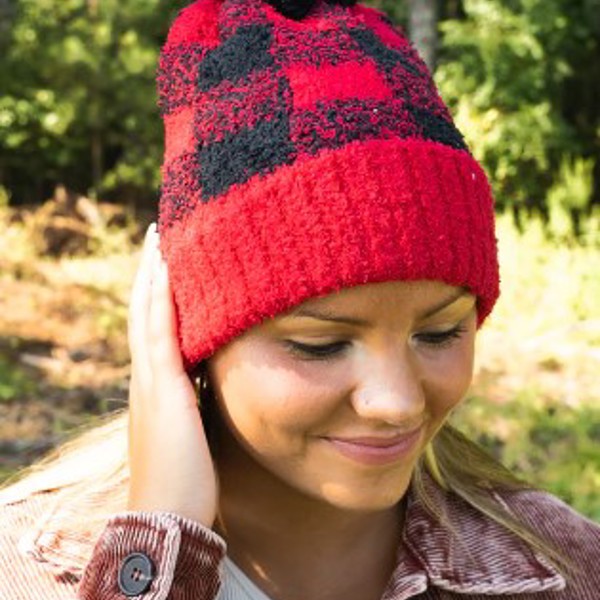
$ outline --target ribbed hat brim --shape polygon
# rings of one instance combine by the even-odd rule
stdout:
[[[498,296],[498,272],[492,195],[485,174],[468,152],[433,142],[416,139],[392,139],[356,142],[283,167],[269,175],[257,176],[170,225],[161,232],[162,250],[169,259],[175,300],[179,313],[179,332],[185,364],[189,369],[253,325],[281,313],[311,297],[327,294],[345,287],[394,280],[436,280],[470,289],[478,298],[479,324],[489,314]],[[187,201],[202,204],[200,198]]]

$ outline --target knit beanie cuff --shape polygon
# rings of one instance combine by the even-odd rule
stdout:
[[[164,255],[168,257],[174,298],[179,314],[179,334],[185,365],[189,369],[253,325],[286,311],[304,300],[361,284],[396,280],[435,280],[467,288],[477,296],[479,325],[487,317],[498,296],[498,272],[492,196],[485,173],[468,152],[418,138],[359,141],[282,167],[270,175],[259,175],[244,184],[235,185],[225,194],[204,204],[201,210],[191,210],[180,219],[166,220],[167,209],[161,211],[161,244]],[[191,195],[185,204],[202,204],[202,198]]]

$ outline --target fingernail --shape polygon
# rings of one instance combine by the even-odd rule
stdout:
[[[152,222],[148,227],[146,232],[145,237],[147,239],[153,236],[156,232],[156,223]]]
[[[160,240],[159,235],[154,226],[154,229],[148,229],[147,237],[145,242],[150,252],[158,252],[160,245]]]

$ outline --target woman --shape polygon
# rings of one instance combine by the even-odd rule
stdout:
[[[198,0],[175,21],[162,54],[159,85],[166,136],[159,228],[150,227],[131,299],[129,333],[132,363],[129,411],[90,433],[2,494],[3,520],[1,597],[11,599],[260,599],[395,600],[505,597],[526,600],[593,600],[599,592],[600,529],[548,494],[530,489],[446,424],[449,413],[462,399],[471,381],[475,335],[499,296],[492,198],[485,175],[464,144],[419,57],[382,14],[347,0],[307,2],[247,0]]]

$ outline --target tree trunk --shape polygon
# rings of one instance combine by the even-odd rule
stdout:
[[[16,10],[14,5],[8,0],[0,0],[0,34],[3,38],[0,42],[0,47],[4,46],[3,41],[8,39],[12,28]],[[1,51],[5,51],[3,47]]]
[[[409,0],[409,36],[416,47],[419,53],[429,68],[432,73],[435,70],[436,62],[438,35],[437,29],[439,16],[439,0]]]

